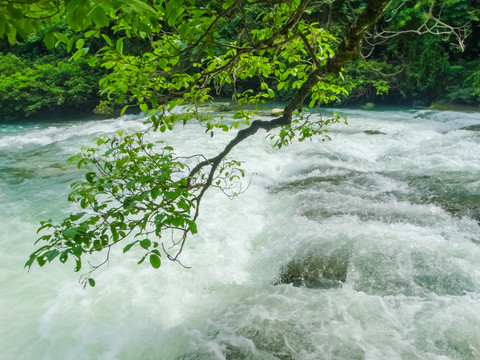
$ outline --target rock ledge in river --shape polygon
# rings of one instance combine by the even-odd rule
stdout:
[[[293,259],[281,268],[280,273],[280,278],[277,284],[291,284],[294,286],[304,286],[308,288],[327,289],[341,287],[346,280],[349,261],[349,252],[344,249],[340,249],[330,254],[313,253],[303,257]]]
[[[275,108],[271,110],[271,116],[282,116],[284,114],[284,110],[279,108]]]

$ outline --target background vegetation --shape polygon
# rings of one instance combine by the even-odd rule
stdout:
[[[427,106],[437,101],[469,105],[478,105],[480,98],[480,84],[479,80],[480,68],[480,31],[479,22],[480,2],[468,0],[448,0],[439,2],[440,7],[437,11],[436,15],[440,23],[435,26],[427,21],[429,2],[415,1],[396,1],[387,10],[377,27],[377,31],[385,31],[384,37],[365,41],[367,45],[363,52],[373,51],[367,59],[360,58],[357,62],[351,63],[347,70],[347,75],[353,87],[347,102],[355,101],[363,103],[368,101]],[[389,94],[379,93],[373,89],[374,81],[383,80],[389,87]],[[375,47],[368,48],[368,43],[376,43]]]
[[[479,22],[480,2],[476,0],[442,0],[437,16],[440,21],[452,27],[448,33],[444,28],[428,24],[422,29],[430,1],[409,1],[395,1],[387,10],[375,30],[378,36],[366,39],[361,55],[345,68],[342,86],[349,90],[349,95],[341,95],[337,105],[362,105],[366,103],[413,106],[429,106],[433,103],[438,102],[478,106],[480,99],[480,31]],[[99,80],[109,70],[89,66],[89,57],[76,57],[75,61],[71,58],[72,42],[66,46],[60,42],[49,50],[42,39],[53,30],[47,27],[42,27],[26,41],[12,46],[5,38],[0,44],[0,121],[38,117],[44,115],[91,115],[94,111],[100,115],[111,115],[112,107],[105,102],[106,96],[99,93]],[[326,1],[308,16],[319,20],[331,32],[341,38],[345,24],[352,20],[361,8],[362,1]],[[217,93],[225,98],[245,89],[259,88],[261,83],[249,78],[236,83],[236,88],[228,84]],[[227,41],[241,37],[243,29],[242,19],[237,16],[217,36]],[[262,5],[246,8],[250,28],[254,28]],[[276,100],[286,100],[292,95],[293,87],[286,87],[277,91]],[[124,45],[128,52],[140,52],[144,39]],[[93,36],[88,44],[90,57],[98,50]],[[62,31],[61,25],[56,24],[55,31]],[[111,34],[112,41],[116,41],[116,34]],[[121,105],[128,103],[127,98]]]
[[[50,51],[43,42],[46,29],[41,29],[26,41],[12,46],[5,40],[0,43],[0,120],[17,120],[31,117],[77,115],[75,116],[90,115],[104,98],[99,93],[99,79],[106,73],[102,68],[88,66],[88,58],[82,58],[72,62],[65,46],[61,45]]]

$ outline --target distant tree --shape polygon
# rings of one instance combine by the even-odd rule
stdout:
[[[41,24],[63,22],[75,32],[70,35],[52,31],[45,34],[44,41],[49,48],[63,42],[75,61],[88,53],[91,43],[104,42],[91,61],[91,65],[105,67],[110,72],[99,82],[110,99],[135,105],[148,114],[151,132],[164,132],[187,122],[197,120],[213,136],[215,131],[233,131],[233,137],[216,156],[209,158],[198,155],[180,157],[168,144],[146,142],[144,133],[120,133],[95,139],[98,147],[86,147],[70,161],[88,169],[85,180],[74,183],[69,200],[78,203],[84,211],[73,213],[58,225],[49,221],[42,222],[39,231],[48,231],[38,239],[41,245],[30,257],[25,266],[29,268],[36,262],[41,266],[58,258],[63,264],[71,257],[76,262],[75,271],[81,271],[83,257],[94,252],[105,252],[105,263],[109,258],[110,251],[122,244],[124,253],[136,245],[146,250],[139,263],[147,259],[154,268],[160,267],[162,252],[171,260],[178,262],[189,234],[196,233],[201,202],[207,190],[214,186],[227,192],[232,183],[245,175],[240,163],[227,157],[235,146],[259,131],[277,130],[271,137],[276,147],[286,146],[295,139],[302,141],[325,133],[325,125],[338,119],[320,119],[303,115],[302,107],[307,99],[310,107],[330,102],[346,91],[339,83],[343,66],[357,55],[367,34],[371,38],[371,31],[391,1],[377,0],[347,2],[351,9],[343,23],[338,24],[341,35],[337,40],[318,20],[326,17],[326,2],[303,0],[242,0],[208,1],[195,0],[27,1],[7,1],[0,2],[0,36],[6,36],[12,44],[19,36],[25,38]],[[226,86],[233,86],[233,97],[241,104],[254,103],[275,97],[277,91],[288,88],[290,95],[281,115],[271,120],[254,120],[254,114],[246,110],[238,111],[234,116],[235,121],[229,124],[198,114],[197,105],[211,99],[213,94]],[[162,237],[171,233],[176,248],[169,253],[162,246]],[[256,90],[236,91],[236,82],[254,80]],[[90,274],[99,266],[93,266],[84,277],[84,284],[96,284]],[[179,105],[185,105],[185,114],[178,116],[172,110]]]

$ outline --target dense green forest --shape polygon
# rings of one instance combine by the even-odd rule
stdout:
[[[329,105],[362,105],[366,103],[412,106],[429,106],[436,102],[478,106],[480,99],[480,28],[479,24],[480,2],[473,0],[448,0],[439,2],[431,10],[429,1],[393,1],[365,40],[360,54],[346,66],[341,84],[349,93],[342,95]],[[73,114],[82,116],[94,114],[108,116],[114,114],[114,106],[118,109],[130,102],[126,98],[114,105],[106,103],[107,97],[99,86],[99,80],[110,71],[93,60],[96,53],[102,46],[98,37],[89,35],[81,49],[87,49],[85,56],[72,57],[79,39],[83,39],[94,26],[75,32],[62,23],[46,24],[42,25],[22,41],[20,35],[15,34],[15,43],[6,39],[0,41],[0,119],[6,120],[32,117]],[[358,14],[364,1],[324,1],[305,16],[318,22],[341,40],[346,25]],[[260,3],[244,8],[244,13],[238,12],[217,32],[218,43],[225,43],[244,36],[246,18],[252,28],[263,26],[257,16],[265,5]],[[231,97],[233,93],[249,89],[260,89],[261,81],[251,78],[239,81],[234,85],[227,85],[213,95],[220,97]],[[147,40],[138,37],[129,41],[127,46],[130,53],[141,53]],[[276,100],[287,101],[295,89],[285,87],[277,92]],[[110,33],[110,37],[114,42],[125,34],[121,31]],[[265,82],[274,89],[277,85],[270,78]],[[60,34],[69,35],[69,40],[62,43]],[[434,13],[436,23],[427,17],[429,11]],[[218,54],[224,50],[217,45],[214,50]]]
[[[11,45],[5,40],[0,42],[0,102],[0,118],[7,120],[46,116],[51,117],[56,115],[60,117],[72,113],[78,116],[92,115],[102,99],[99,87],[99,80],[105,73],[104,69],[90,66],[85,58],[73,61],[65,46],[58,46],[49,50],[43,41],[44,37],[48,30],[43,28],[28,37],[27,41]]]

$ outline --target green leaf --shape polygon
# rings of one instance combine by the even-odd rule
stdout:
[[[183,226],[185,222],[185,219],[182,217],[175,217],[170,220],[170,221],[172,225],[179,228]]]
[[[138,262],[138,264],[139,264],[143,263],[146,258],[148,254],[148,253],[144,255]]]
[[[45,44],[48,49],[53,49],[54,45],[55,47],[56,39],[53,33],[54,32],[49,32],[45,34],[44,38],[44,42]]]
[[[89,50],[89,48],[87,47],[85,48],[81,48],[76,51],[72,56],[72,60],[75,61],[76,61],[81,57],[87,54]]]
[[[82,49],[84,45],[85,41],[84,39],[79,39],[76,41],[76,45],[75,46],[77,50]]]
[[[89,278],[88,281],[88,282],[91,287],[95,287],[95,283],[96,284],[94,279],[93,278]]]
[[[123,40],[125,39],[121,38],[117,40],[116,45],[116,49],[119,54],[123,55]]]
[[[75,42],[75,38],[73,37],[72,37],[68,40],[67,47],[67,52],[70,52],[72,50],[74,42]]]
[[[30,255],[29,259],[27,261],[24,266],[24,268],[30,268],[34,262],[36,258],[36,256],[34,255]]]
[[[77,234],[77,228],[70,228],[68,229],[62,231],[62,232],[65,237],[65,238],[69,239],[73,239]]]
[[[107,35],[103,34],[102,35],[102,36],[109,46],[113,46],[113,44],[109,37]]]
[[[10,45],[14,45],[16,41],[17,31],[15,27],[10,26],[9,30],[7,32],[7,37],[10,44]]]
[[[138,240],[129,244],[123,248],[123,253],[125,253],[129,251],[138,241]]]
[[[40,267],[43,267],[47,261],[42,257],[38,257],[36,258],[38,263]]]
[[[54,249],[47,252],[45,254],[46,259],[50,262],[56,257],[60,254],[58,250]]]
[[[161,265],[161,261],[159,256],[155,254],[151,254],[149,259],[151,264],[153,268],[158,269]]]
[[[198,233],[197,232],[197,226],[195,222],[191,220],[187,219],[185,221],[187,224],[191,233],[194,234]]]
[[[68,254],[66,252],[62,252],[59,257],[59,261],[63,263],[65,263],[68,259]]]
[[[144,1],[138,0],[129,0],[128,3],[133,9],[134,7],[136,11],[141,12],[142,12],[142,9],[155,15],[157,15],[157,14],[156,10],[149,5]],[[183,0],[180,1],[183,3]],[[178,2],[178,1],[179,0],[175,1]]]
[[[166,13],[168,17],[167,22],[169,26],[171,26],[175,25],[176,21],[185,10],[183,6],[183,0],[171,0],[167,2],[166,11]]]
[[[129,106],[130,105],[125,105],[122,109],[120,113],[121,117],[123,115]]]
[[[85,175],[87,182],[92,183],[94,182],[94,178],[96,177],[96,173],[94,172],[90,172]]]
[[[116,150],[116,149],[117,148],[113,147],[109,149],[104,153],[105,158],[106,157],[108,157],[112,152]]]
[[[112,234],[112,236],[113,242],[117,242],[119,239],[119,234],[117,230],[113,224],[110,225],[110,230]]]
[[[98,30],[91,30],[89,31],[88,31],[84,34],[85,38],[89,38],[94,35],[97,34],[98,34]]]
[[[140,246],[145,249],[148,250],[151,245],[151,241],[149,239],[145,239],[140,241]]]
[[[98,27],[105,27],[109,25],[109,21],[108,17],[105,12],[101,7],[97,5],[92,11],[91,14],[93,21]]]
[[[79,259],[74,260],[76,261],[76,265],[74,271],[77,272],[81,269],[81,260]]]
[[[157,187],[156,187],[151,190],[151,196],[154,201],[158,196],[160,193],[160,189]]]
[[[83,217],[86,213],[87,212],[81,212],[76,214],[72,214],[71,213],[70,218],[72,221],[76,221]]]

